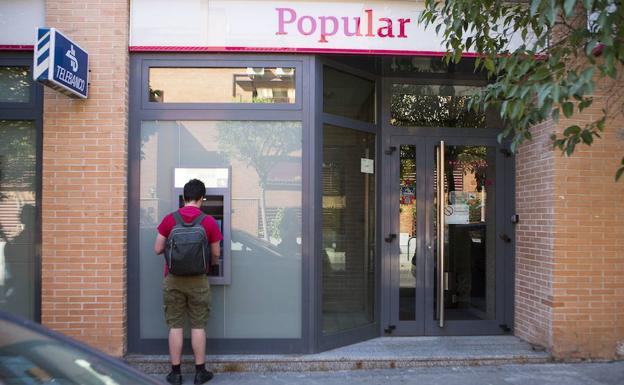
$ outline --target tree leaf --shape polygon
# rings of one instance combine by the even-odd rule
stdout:
[[[581,129],[578,125],[574,125],[566,128],[563,133],[564,136],[569,136],[576,135],[580,133]]]
[[[484,64],[488,72],[493,73],[495,72],[495,68],[493,60],[489,57],[486,57],[484,60]]]
[[[532,17],[536,15],[537,13],[537,11],[541,3],[541,0],[533,0],[531,1],[530,10],[530,14]]]
[[[575,6],[577,1],[575,0],[565,0],[564,3],[563,7],[565,16],[568,17],[572,16],[574,9]]]
[[[622,167],[618,169],[615,176],[615,181],[618,181],[620,178],[624,173],[624,167]]]
[[[561,105],[565,117],[568,118],[573,115],[573,103],[569,102],[566,102]]]
[[[590,131],[586,130],[585,130],[581,132],[581,137],[583,142],[588,145],[591,145],[593,141],[593,137]]]

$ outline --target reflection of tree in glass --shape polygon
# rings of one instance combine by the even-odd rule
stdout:
[[[36,144],[34,125],[32,122],[18,121],[10,121],[0,120],[0,201],[9,199],[6,193],[8,191],[25,191],[29,192],[34,191],[36,172],[36,156],[35,152]],[[7,236],[0,223],[0,239],[7,240]]]
[[[0,181],[0,185],[3,190],[7,188],[32,191],[34,186],[36,169],[35,164],[36,160],[35,147],[36,140],[34,126],[33,122],[17,121],[10,121],[0,120],[0,153],[3,157],[2,169],[3,173]]]
[[[469,173],[474,174],[477,184],[477,191],[481,191],[484,183],[487,169],[487,146],[447,146],[445,153],[445,160],[447,164],[445,168],[446,175],[445,175],[448,186],[448,191],[455,191],[455,182],[453,176],[454,170],[459,170],[465,175]]]
[[[31,84],[28,67],[16,67],[12,66],[10,67],[0,67],[0,73],[3,87],[7,87],[2,91],[2,102],[26,102],[29,100],[30,92],[30,84]]]
[[[265,191],[269,174],[275,165],[287,159],[291,152],[302,149],[300,122],[261,122],[227,121],[218,123],[219,129],[219,148],[230,157],[245,162],[254,168],[258,174],[261,191],[260,205],[264,239],[268,241],[269,233],[267,228]]]
[[[400,180],[402,184],[407,180],[413,179],[415,176],[415,146],[406,145],[402,145],[400,148]]]
[[[485,114],[481,112],[476,112],[468,108],[470,96],[462,95],[456,96],[454,86],[404,85],[396,85],[391,98],[391,109],[392,113],[391,124],[398,126],[433,127],[485,127]]]

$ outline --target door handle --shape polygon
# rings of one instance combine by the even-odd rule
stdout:
[[[386,237],[385,238],[385,242],[390,243],[395,239],[396,239],[396,235],[397,234],[391,233]]]
[[[445,222],[444,185],[445,163],[444,157],[445,153],[444,141],[440,141],[437,151],[436,163],[437,169],[437,242],[437,302],[437,309],[438,327],[443,328],[445,324],[444,319],[444,298],[446,275],[445,276],[444,255]]]

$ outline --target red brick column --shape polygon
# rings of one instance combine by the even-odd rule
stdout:
[[[624,179],[614,183],[614,175],[624,154],[624,118],[621,114],[608,122],[604,134],[590,147],[580,146],[570,158],[558,156],[555,163],[556,172],[555,195],[555,244],[553,286],[553,355],[563,358],[601,358],[612,359],[617,357],[618,343],[624,348]],[[622,94],[623,89],[621,85],[615,88],[607,83],[601,87],[592,107],[573,120],[559,123],[559,131],[572,124],[582,125],[600,115],[602,108],[609,102],[603,95]]]
[[[42,215],[42,324],[88,343],[108,353],[118,356],[124,355],[126,344],[126,276],[128,91],[128,49],[129,1],[125,0],[90,1],[46,0],[46,26],[57,28],[90,52],[90,77],[89,98],[85,100],[74,100],[49,89],[45,89],[44,104]]]
[[[551,346],[552,292],[552,279],[554,244],[554,198],[555,180],[554,159],[556,155],[549,137],[554,128],[552,122],[546,122],[531,129],[533,139],[522,144],[516,157],[516,211],[521,218],[516,228],[515,334],[534,344],[546,347]]]
[[[600,114],[607,101],[603,95],[621,94],[622,89],[603,85],[595,97],[594,105],[572,120],[562,121],[556,126],[551,122],[534,127],[534,140],[523,145],[517,158],[517,209],[521,218],[517,233],[516,266],[516,335],[530,342],[545,346],[558,358],[621,358],[624,347],[624,179],[616,183],[613,178],[624,153],[624,118],[620,115],[608,121],[604,134],[589,147],[580,145],[569,159],[552,150],[547,136],[574,123],[582,126]]]

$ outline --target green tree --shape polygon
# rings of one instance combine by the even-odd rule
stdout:
[[[530,127],[551,118],[557,123],[561,115],[568,118],[590,107],[594,101],[593,95],[598,83],[611,85],[610,89],[603,90],[606,98],[605,107],[600,114],[592,115],[592,120],[581,126],[573,125],[566,128],[561,135],[553,135],[553,144],[568,156],[572,154],[577,144],[591,145],[604,129],[606,120],[622,113],[624,100],[621,83],[622,67],[624,60],[624,11],[621,0],[538,0],[505,2],[498,0],[425,0],[425,11],[421,14],[420,22],[433,26],[442,37],[447,49],[446,61],[459,62],[464,52],[471,51],[479,54],[475,62],[476,70],[486,70],[492,82],[472,99],[470,108],[497,108],[506,124],[498,140],[511,136],[513,152],[524,139],[531,139]],[[616,174],[616,180],[624,174],[624,157]]]

